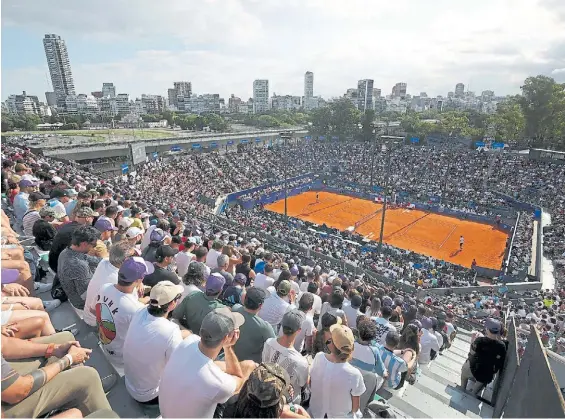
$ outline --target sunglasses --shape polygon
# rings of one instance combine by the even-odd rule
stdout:
[[[331,344],[333,342],[331,341],[333,340],[329,339],[324,343],[327,345]]]

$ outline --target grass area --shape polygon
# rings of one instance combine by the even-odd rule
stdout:
[[[154,139],[172,137],[178,136],[180,132],[176,131],[161,129],[137,129],[133,131],[130,129],[106,129],[104,130],[74,130],[42,131],[32,131],[10,132],[1,133],[4,136],[39,135],[44,134],[50,134],[64,136],[72,136],[91,137],[95,141],[102,141],[100,140],[115,137],[133,137],[143,139]]]

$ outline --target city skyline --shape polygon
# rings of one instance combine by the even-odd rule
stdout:
[[[140,7],[131,10],[124,1],[81,4],[64,0],[57,1],[57,6],[23,0],[6,0],[2,5],[2,100],[23,90],[43,98],[52,88],[41,40],[45,34],[55,33],[66,41],[72,67],[76,94],[99,90],[103,82],[113,82],[117,93],[129,93],[131,97],[140,97],[142,93],[167,96],[167,91],[175,80],[191,81],[194,93],[218,93],[227,100],[232,93],[245,100],[253,96],[253,80],[269,79],[269,94],[303,96],[305,70],[315,73],[315,95],[327,98],[342,96],[346,89],[356,87],[359,79],[374,79],[374,87],[387,94],[398,81],[407,82],[410,95],[426,92],[430,96],[447,95],[459,81],[472,91],[492,90],[501,95],[517,93],[526,76],[544,74],[565,82],[565,5],[554,0],[520,1],[463,1],[455,5],[442,0],[431,6],[418,4],[415,0],[403,0],[375,7],[371,1],[354,0],[344,9],[338,1],[287,2],[284,8],[276,2],[233,1],[226,4],[169,0],[165,8],[150,2],[140,1]],[[302,28],[298,36],[289,30],[297,25]],[[324,27],[339,28],[328,32]]]

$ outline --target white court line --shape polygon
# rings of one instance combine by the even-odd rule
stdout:
[[[451,231],[440,245],[439,248],[440,250],[442,247],[450,237],[453,233],[456,230],[457,226],[453,226]]]

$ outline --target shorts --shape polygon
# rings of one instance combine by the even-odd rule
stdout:
[[[12,314],[13,305],[9,305],[11,306],[6,310],[2,310],[1,313],[1,326],[8,324]]]

